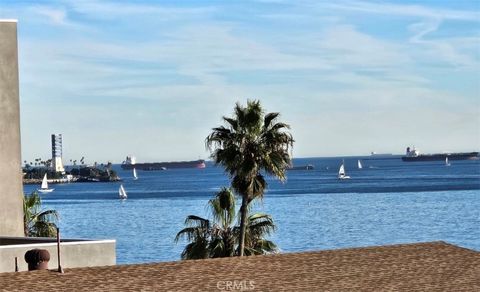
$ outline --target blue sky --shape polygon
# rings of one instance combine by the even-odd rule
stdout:
[[[64,157],[68,160],[85,156],[87,162],[122,161],[127,154],[134,154],[139,161],[182,160],[208,158],[203,142],[211,128],[220,125],[222,116],[231,114],[236,101],[243,103],[248,99],[260,99],[267,111],[281,112],[283,120],[290,124],[296,142],[293,154],[297,157],[347,155],[368,155],[371,151],[401,153],[407,145],[414,145],[424,152],[480,150],[480,3],[475,1],[203,1],[1,1],[0,18],[18,18],[22,147],[23,159],[50,157],[50,133],[64,134]]]

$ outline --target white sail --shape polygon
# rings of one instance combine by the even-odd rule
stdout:
[[[124,185],[120,185],[119,192],[119,198],[121,199],[125,199],[127,198],[127,194],[123,186]]]
[[[344,163],[342,163],[339,169],[338,176],[339,179],[349,179],[350,177],[345,174],[345,170]]]
[[[47,174],[45,174],[42,181],[41,188],[42,189],[48,189]]]
[[[445,164],[446,166],[450,166],[450,165],[448,157],[446,157],[445,160]]]
[[[339,169],[338,175],[340,176],[338,177],[343,176],[345,175],[345,171],[344,164],[342,164]]]
[[[49,189],[48,186],[47,178],[47,174],[45,174],[43,178],[42,183],[40,189],[36,189],[39,191],[37,192],[44,193],[49,193],[53,191],[55,189]]]
[[[137,169],[133,168],[133,179],[136,180],[138,179],[136,170]]]
[[[362,169],[363,168],[362,164],[360,160],[358,160],[358,169]]]

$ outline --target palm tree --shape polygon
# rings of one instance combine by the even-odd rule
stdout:
[[[32,237],[54,237],[58,234],[56,230],[57,226],[56,223],[58,219],[58,214],[56,210],[41,210],[41,199],[37,192],[33,192],[30,196],[24,196],[23,206],[24,214],[24,230],[25,236]]]
[[[290,127],[286,124],[278,121],[279,113],[264,113],[259,101],[248,101],[246,107],[236,104],[233,117],[223,117],[226,126],[216,127],[206,139],[206,146],[212,152],[211,156],[216,164],[222,165],[230,176],[233,189],[242,197],[240,229],[240,238],[239,255],[244,256],[246,225],[248,212],[247,207],[250,202],[257,197],[262,198],[267,185],[263,173],[273,175],[282,181],[286,180],[285,171],[290,164],[289,150],[294,141],[292,135],[287,131]]]
[[[185,221],[186,227],[177,234],[175,241],[178,242],[182,238],[186,238],[189,242],[184,249],[181,255],[181,259],[195,259],[225,257],[231,257],[239,254],[239,238],[240,230],[239,226],[233,226],[235,219],[235,198],[231,190],[227,188],[222,188],[213,199],[209,200],[209,207],[213,218],[213,222],[207,219],[193,215],[189,215]],[[277,252],[276,245],[271,241],[264,239],[264,236],[269,234],[276,229],[273,221],[269,215],[263,214],[254,214],[248,218],[247,247],[247,255],[262,254]]]
[[[175,239],[176,243],[182,236],[191,242],[185,248],[181,255],[182,259],[193,259],[213,257],[222,257],[233,256],[235,251],[234,247],[235,243],[232,224],[235,218],[235,199],[231,190],[226,188],[222,188],[213,199],[209,200],[209,206],[213,219],[213,225],[209,220],[198,216],[192,215],[187,216],[185,223],[187,227],[181,230],[177,235]]]

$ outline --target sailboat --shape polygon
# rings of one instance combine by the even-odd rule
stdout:
[[[344,163],[343,161],[339,169],[338,175],[338,179],[350,179],[350,176],[348,176],[345,174],[345,170]]]
[[[362,164],[360,160],[359,159],[357,163],[358,165],[358,169],[362,169],[363,168]]]
[[[133,179],[136,180],[138,179],[137,175],[136,168],[133,168]]]
[[[127,194],[122,184],[121,183],[119,190],[119,198],[122,199],[122,200],[127,199]]]
[[[449,160],[447,156],[445,159],[445,164],[446,166],[450,166],[451,164],[450,165]]]
[[[47,174],[45,172],[45,174],[42,181],[41,188],[36,190],[38,190],[38,192],[43,193],[49,193],[53,191],[55,189],[49,189],[48,186],[47,178]]]

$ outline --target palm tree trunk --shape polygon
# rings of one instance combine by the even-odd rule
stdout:
[[[241,214],[240,229],[240,235],[239,252],[239,256],[243,256],[244,254],[245,232],[246,233],[246,223],[248,208],[247,209],[248,200],[246,195],[242,196],[242,204],[240,210]]]
[[[24,235],[25,237],[29,237],[27,224],[28,223],[24,222]]]

